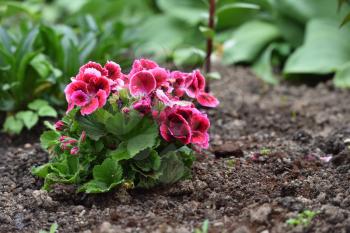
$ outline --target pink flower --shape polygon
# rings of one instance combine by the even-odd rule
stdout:
[[[184,73],[179,71],[172,71],[170,75],[170,81],[172,84],[174,89],[174,93],[177,97],[181,97],[185,94],[186,86],[186,82],[187,78],[189,75],[188,73]]]
[[[65,124],[63,121],[60,120],[58,121],[54,124],[55,129],[58,131],[63,131]]]
[[[160,132],[162,136],[166,141],[170,141],[174,139],[178,140],[184,144],[192,143],[202,148],[208,148],[209,136],[207,132],[209,128],[210,124],[209,120],[206,115],[202,113],[195,108],[187,106],[175,106],[173,107],[167,107],[160,115]]]
[[[213,108],[218,106],[219,104],[219,102],[217,98],[216,98],[212,95],[208,93],[202,92],[197,95],[197,99],[198,103],[202,105],[203,106],[207,107],[211,107]]]
[[[107,77],[112,80],[114,81],[121,78],[122,77],[122,73],[121,70],[120,65],[112,61],[108,61],[105,65],[104,67],[107,71],[108,72]]]
[[[160,132],[163,138],[167,141],[172,141],[172,139],[174,139],[178,140],[184,144],[189,144],[191,141],[191,129],[188,123],[184,118],[184,117],[179,114],[175,112],[172,112],[166,116],[166,120],[161,123],[160,128]]]
[[[96,76],[107,76],[108,72],[108,71],[99,64],[95,62],[89,61],[91,62],[89,62],[81,67],[79,70],[79,72],[76,78],[79,79],[80,79],[80,77],[86,74],[92,74]]]
[[[194,70],[191,75],[187,76],[186,83],[186,88],[185,90],[187,95],[192,98],[196,98],[196,97],[199,93],[204,92],[205,86],[205,79],[203,75],[201,74],[199,70]]]
[[[140,60],[135,60],[132,66],[132,68],[129,74],[131,76],[140,71],[153,69],[157,67],[159,67],[157,63],[151,60],[147,59],[138,59]]]
[[[153,75],[148,71],[140,71],[136,73],[130,78],[129,89],[132,96],[141,96],[148,95],[153,91],[155,90],[156,86],[156,81]]]
[[[151,99],[148,97],[143,97],[143,98],[137,101],[132,105],[134,109],[138,111],[143,114],[147,114],[151,112]]]
[[[101,75],[103,73],[108,72],[97,63],[90,62],[82,67],[76,79],[73,80],[65,89],[66,98],[68,103],[68,107],[67,112],[71,111],[74,107],[74,105],[81,107],[81,114],[84,115],[90,114],[99,108],[103,107],[105,105],[107,98],[110,93],[110,82],[106,77]]]
[[[149,70],[152,74],[156,80],[157,86],[158,87],[162,86],[167,84],[168,77],[169,75],[168,71],[163,68],[157,67],[156,68]]]
[[[156,93],[156,95],[157,99],[161,101],[161,102],[167,106],[173,106],[174,104],[174,102],[165,94],[163,90],[159,89],[157,89],[155,93]]]

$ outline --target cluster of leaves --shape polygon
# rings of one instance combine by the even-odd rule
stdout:
[[[190,168],[194,159],[192,150],[185,146],[166,143],[160,139],[157,124],[151,119],[141,116],[137,111],[132,111],[127,114],[121,112],[115,104],[107,106],[111,110],[100,109],[87,117],[82,117],[78,111],[74,110],[64,117],[63,121],[68,130],[61,132],[54,129],[46,132],[41,136],[42,146],[48,150],[53,157],[51,162],[32,169],[34,174],[45,179],[44,188],[48,190],[53,183],[76,184],[79,192],[94,193],[106,192],[118,185],[123,184],[128,187],[133,186],[149,188],[157,184],[170,184],[190,176]],[[62,152],[60,138],[63,134],[72,138],[79,138],[84,129],[88,137],[79,140],[79,156],[72,155],[68,152]]]
[[[238,28],[229,33],[223,45],[223,54],[222,58],[225,64],[245,63],[253,65],[253,70],[264,80],[269,83],[276,84],[279,80],[275,74],[276,69],[282,70],[283,75],[290,79],[303,78],[305,74],[326,75],[335,73],[334,84],[339,87],[350,87],[350,77],[349,73],[350,67],[349,46],[348,39],[350,36],[350,26],[346,25],[340,26],[344,16],[349,10],[349,6],[345,5],[338,11],[337,1],[319,0],[263,0],[255,3],[258,7],[250,16],[237,25]]]
[[[63,106],[63,99],[62,90],[69,79],[81,65],[91,59],[99,61],[119,57],[127,51],[121,39],[124,29],[121,24],[109,22],[102,25],[97,23],[92,16],[86,15],[79,18],[75,27],[66,25],[42,23],[36,20],[37,15],[32,12],[33,6],[18,2],[7,1],[0,3],[0,7],[3,12],[2,23],[0,30],[0,84],[1,88],[0,97],[0,112],[8,113],[3,128],[7,133],[20,133],[24,125],[30,130],[38,121],[37,116],[47,116],[56,117],[56,113],[45,104],[45,110],[31,109],[29,103],[37,99],[48,101],[50,106]],[[120,60],[129,62],[124,58]],[[38,111],[36,114],[30,110]]]
[[[319,213],[314,211],[308,210],[304,210],[304,211],[298,214],[295,218],[291,218],[286,221],[287,224],[291,226],[300,226],[298,225],[308,226],[311,222],[314,217]]]
[[[6,119],[3,126],[5,131],[10,133],[13,134],[19,134],[25,126],[28,130],[29,130],[37,124],[39,120],[39,117],[57,117],[57,113],[55,109],[50,106],[49,105],[47,101],[38,99],[28,104],[27,108],[31,110],[20,111],[13,115],[9,115]]]

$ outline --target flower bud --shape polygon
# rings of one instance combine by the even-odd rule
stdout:
[[[73,155],[77,155],[79,152],[79,148],[77,147],[73,147],[72,149],[71,147],[70,154]]]
[[[54,124],[54,126],[57,131],[62,131],[63,130],[65,125],[63,121],[60,120],[58,121]]]

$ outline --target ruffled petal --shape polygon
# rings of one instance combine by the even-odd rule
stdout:
[[[130,80],[129,87],[129,88],[131,95],[136,96],[141,96],[150,94],[156,87],[156,81],[152,74],[150,72],[146,71],[140,71],[132,76]]]
[[[109,79],[116,80],[121,78],[122,76],[121,69],[120,65],[112,61],[108,61],[105,65],[104,67],[108,72],[107,76]]]
[[[94,111],[98,109],[99,105],[98,99],[97,98],[93,98],[89,103],[81,108],[81,114],[84,115],[88,115],[94,112]]]
[[[197,95],[197,100],[199,104],[206,107],[210,107],[213,108],[218,106],[219,104],[219,100],[217,98],[210,94],[208,93],[202,92]]]

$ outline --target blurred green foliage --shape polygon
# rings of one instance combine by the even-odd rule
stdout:
[[[280,73],[287,78],[303,77],[307,74],[326,75],[335,73],[334,84],[338,87],[350,87],[350,47],[348,41],[350,34],[349,16],[350,8],[347,0],[216,0],[215,23],[215,32],[207,27],[209,5],[207,0],[28,0],[22,1],[4,0],[0,2],[0,112],[6,112],[7,117],[14,116],[19,111],[27,111],[29,102],[39,99],[47,100],[50,105],[61,108],[65,105],[63,93],[64,86],[77,71],[80,66],[90,60],[103,63],[107,60],[113,60],[121,64],[123,68],[129,67],[132,59],[136,57],[150,57],[159,62],[170,62],[178,66],[197,66],[204,63],[206,39],[213,38],[215,51],[213,56],[225,64],[250,64],[255,73],[265,81],[272,84],[278,84]]]
[[[228,39],[224,41],[223,48],[223,62],[227,64],[243,63],[252,65],[256,74],[268,83],[275,84],[279,82],[278,74],[274,71],[279,70],[287,78],[292,79],[301,77],[306,78],[310,75],[326,75],[335,73],[334,84],[338,87],[350,87],[349,65],[350,57],[350,48],[348,43],[350,36],[350,25],[344,25],[344,18],[350,10],[349,6],[345,4],[340,9],[337,1],[321,0],[269,0],[263,5],[259,4],[260,10],[256,15],[251,17],[245,22],[233,29]]]

